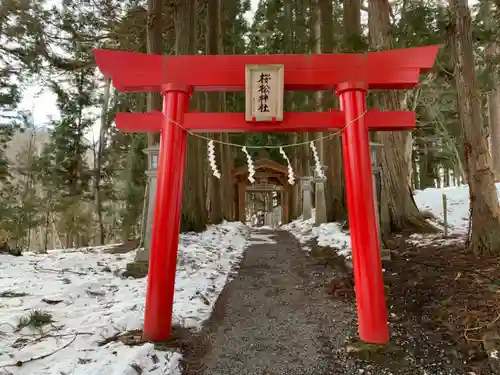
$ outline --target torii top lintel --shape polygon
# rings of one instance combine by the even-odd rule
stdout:
[[[168,84],[181,84],[190,86],[196,91],[245,91],[245,64],[284,64],[285,90],[323,90],[334,89],[338,84],[346,82],[362,82],[367,84],[369,89],[410,89],[419,83],[419,74],[432,68],[440,46],[427,46],[422,47],[353,54],[316,54],[304,55],[292,54],[270,55],[188,55],[176,56],[158,55],[98,49],[94,51],[98,68],[107,77],[111,78],[116,89],[123,92],[160,91]]]

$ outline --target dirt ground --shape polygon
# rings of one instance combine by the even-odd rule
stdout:
[[[500,261],[500,257],[476,257],[465,249],[465,240],[458,238],[448,242],[437,237],[428,237],[425,246],[418,245],[413,241],[401,237],[395,238],[396,248],[392,249],[392,260],[386,263],[384,276],[393,344],[408,351],[413,351],[413,359],[431,370],[428,374],[440,374],[438,367],[446,363],[447,370],[443,374],[453,373],[475,375],[500,374],[498,362],[494,357],[500,348]],[[344,272],[332,280],[329,293],[334,298],[354,303],[353,278],[351,272]],[[437,367],[433,369],[433,361]]]
[[[485,348],[496,344],[496,327],[499,311],[499,259],[477,259],[467,253],[461,245],[433,244],[420,248],[399,237],[392,261],[385,265],[385,277],[390,319],[391,341],[387,346],[371,346],[356,341],[357,333],[352,274],[338,258],[322,256],[329,249],[313,248],[312,255],[301,249],[300,244],[287,232],[275,232],[274,237],[277,243],[252,245],[247,251],[238,275],[228,284],[218,300],[212,317],[202,332],[183,344],[185,359],[185,375],[246,374],[266,375],[347,374],[391,374],[395,375],[416,374],[467,374],[472,375],[495,374]]]
[[[500,257],[477,257],[466,250],[464,239],[456,239],[450,244],[436,238],[424,246],[416,246],[406,241],[406,246],[394,251],[393,260],[388,264],[386,281],[389,304],[393,306],[391,310],[396,316],[393,320],[394,324],[402,329],[411,330],[410,326],[414,325],[424,332],[429,343],[448,343],[444,349],[451,365],[461,373],[474,375],[500,374],[498,359],[494,358],[500,350]]]

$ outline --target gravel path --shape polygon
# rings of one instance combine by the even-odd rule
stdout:
[[[260,236],[267,234],[276,243],[264,243],[252,245],[247,251],[237,277],[227,286],[220,298],[224,302],[218,313],[219,317],[213,322],[209,333],[210,347],[203,359],[204,369],[199,375],[281,375],[336,374],[331,356],[335,349],[343,347],[347,332],[353,329],[353,313],[346,305],[325,297],[324,286],[333,276],[332,268],[319,264],[300,248],[300,245],[292,235],[285,232],[277,232],[260,232]],[[253,234],[254,240],[259,234]]]
[[[391,323],[391,343],[381,352],[362,343],[355,344],[357,335],[355,304],[326,295],[326,285],[331,291],[333,279],[342,274],[340,269],[335,271],[320,260],[310,257],[290,233],[282,231],[259,231],[252,234],[252,245],[247,249],[239,271],[234,280],[229,283],[219,297],[210,320],[196,339],[190,341],[185,352],[184,375],[405,375],[448,375],[465,374],[458,360],[449,349],[454,349],[440,339],[434,340],[411,318],[395,317]]]

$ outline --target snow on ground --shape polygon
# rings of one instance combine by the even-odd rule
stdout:
[[[441,222],[444,217],[442,195],[446,194],[448,210],[448,219],[447,217],[448,224],[452,232],[459,234],[465,234],[467,231],[469,216],[469,193],[467,184],[458,187],[440,188],[442,189],[431,188],[415,192],[415,200],[418,206],[422,210],[427,210],[433,213]],[[496,184],[497,192],[500,196],[500,183]]]
[[[120,277],[127,263],[134,259],[134,252],[122,254],[110,253],[111,246],[84,249],[53,250],[46,254],[26,253],[20,258],[0,254],[0,375],[102,375],[136,375],[141,367],[144,373],[155,375],[178,375],[181,355],[175,352],[163,352],[155,350],[152,344],[130,347],[115,342],[99,347],[98,342],[113,335],[142,327],[147,280]],[[181,235],[179,251],[174,308],[174,322],[197,330],[210,315],[215,301],[242,259],[244,249],[251,243],[273,243],[272,235],[250,234],[247,228],[239,223],[225,223],[198,234],[190,233]],[[467,185],[453,188],[431,189],[416,192],[415,200],[420,209],[432,212],[441,223],[443,219],[442,194],[446,193],[448,204],[448,221],[451,234],[465,234],[468,222],[468,192]],[[314,227],[314,220],[295,220],[281,228],[292,232],[303,245],[316,238],[319,245],[332,247],[342,255],[350,257],[350,238],[338,223],[329,223]],[[35,310],[51,313],[53,322],[37,332],[27,327],[18,330],[19,321]],[[414,241],[422,243],[429,239],[413,236]]]
[[[256,245],[261,244],[274,244],[277,242],[273,239],[269,237],[272,235],[263,234],[254,232],[254,233],[251,234],[251,243]]]
[[[416,191],[414,198],[420,210],[426,210],[431,212],[437,219],[440,226],[444,227],[443,193],[446,195],[447,207],[447,217],[448,233],[455,236],[459,236],[458,240],[462,237],[467,234],[469,223],[469,192],[467,184],[456,187],[440,188],[431,188],[420,191]],[[444,238],[441,234],[432,236],[431,235],[414,234],[410,236],[410,243],[416,246],[427,246],[432,244],[436,246],[447,245],[456,240],[452,238]],[[496,184],[497,192],[500,196],[500,184]]]
[[[281,228],[290,232],[298,239],[303,246],[303,249],[309,251],[311,250],[309,246],[310,241],[316,239],[319,246],[326,246],[337,250],[339,254],[350,258],[351,247],[349,234],[341,230],[341,224],[337,223],[326,223],[319,226],[314,225],[315,210],[313,208],[312,213],[312,218],[307,220],[303,220],[302,217],[288,224],[282,226]]]
[[[323,246],[333,248],[337,250],[338,254],[345,257],[350,258],[351,254],[351,242],[350,235],[345,232],[341,230],[341,225],[337,223],[326,223],[314,228],[313,228],[312,232],[317,239],[318,246]]]
[[[463,235],[467,233],[469,204],[468,187],[467,185],[457,187],[439,188],[431,188],[415,192],[415,201],[420,210],[430,211],[436,218],[441,227],[444,219],[443,202],[443,194],[446,194],[447,204],[447,220],[449,229],[448,233],[452,235]],[[311,240],[316,239],[319,246],[327,246],[337,250],[339,254],[349,258],[351,257],[351,247],[349,234],[341,230],[341,225],[337,223],[330,223],[322,224],[318,227],[314,226],[314,219],[305,220],[299,219],[281,227],[290,232],[304,245],[305,250],[310,250],[307,245]],[[410,238],[414,244],[423,246],[431,243],[448,243],[450,240],[442,238],[442,234],[435,236],[423,236],[414,234]],[[500,196],[500,182],[497,186],[497,191]]]
[[[315,209],[312,209],[312,218],[307,220],[301,218],[283,226],[281,228],[290,232],[300,241],[303,246],[303,249],[310,251],[308,244],[312,239],[317,239],[319,246],[326,246],[337,250],[340,255],[350,257],[350,249],[351,247],[349,234],[341,230],[341,224],[337,223],[326,223],[319,226],[314,226]]]
[[[21,258],[0,254],[0,375],[14,374],[19,375],[134,375],[141,373],[134,366],[139,365],[146,374],[174,375],[180,373],[178,367],[182,355],[174,352],[167,353],[155,350],[152,344],[130,347],[115,342],[99,347],[98,342],[119,333],[142,328],[146,290],[146,279],[120,278],[128,262],[133,261],[135,253],[115,254],[109,252],[110,246],[83,249],[53,250],[45,254],[25,253]],[[225,223],[198,234],[190,233],[181,235],[175,288],[174,321],[190,328],[199,329],[201,325],[210,315],[216,299],[242,259],[243,251],[250,243],[247,228],[240,223]],[[20,319],[28,316],[34,310],[51,313],[53,323],[43,327],[41,333],[29,328],[18,329]],[[21,367],[11,366],[19,361],[26,362]],[[45,358],[31,360],[47,354],[51,354]],[[16,297],[9,293],[20,293]]]

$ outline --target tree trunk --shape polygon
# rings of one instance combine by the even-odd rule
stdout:
[[[500,87],[500,83],[498,77],[499,72],[497,62],[499,49],[496,41],[492,41],[487,45],[485,50],[487,61],[491,66],[490,81],[491,79],[491,89],[487,96],[488,113],[490,134],[490,149],[492,160],[491,164],[496,182],[500,180]],[[493,35],[495,35],[495,23],[492,14],[493,9],[491,1],[487,1],[484,3],[485,9],[484,15],[485,23],[485,28]]]
[[[232,147],[226,144],[220,144],[221,164],[221,170],[223,171],[221,174],[221,196],[223,217],[227,220],[236,220],[233,207],[234,197],[234,189],[232,173],[231,173],[234,167],[234,159],[232,156]],[[227,28],[227,21],[225,24],[222,20],[230,18],[229,16],[228,1],[224,2],[223,0],[218,0],[217,28],[218,42],[218,54],[225,54],[225,47],[223,35],[227,35],[229,32],[222,28]],[[227,112],[227,106],[229,94],[223,91],[220,95],[220,108],[222,112]],[[221,133],[220,136],[221,141],[228,144],[230,141],[229,133]],[[231,23],[231,28],[234,28],[234,22]]]
[[[322,54],[322,33],[321,10],[319,0],[315,0],[314,5],[315,20],[314,25],[314,35],[315,39],[314,48],[314,53],[318,54]],[[323,132],[314,132],[313,135],[314,139],[318,139],[315,143],[317,150],[319,158],[321,164],[324,165],[324,147]],[[323,91],[315,91],[315,106],[316,111],[323,111]]]
[[[343,5],[343,21],[344,25],[343,32],[343,43],[344,41],[343,50],[346,52],[356,52],[360,50],[362,45],[361,18],[361,0],[344,0]]]
[[[48,247],[49,233],[50,219],[52,211],[52,196],[50,195],[46,198],[47,204],[45,212],[44,238],[43,245],[44,249],[43,253],[47,253]]]
[[[162,34],[163,28],[162,17],[162,13],[165,0],[148,0],[147,19],[147,27],[146,31],[147,39],[147,52],[153,54],[162,54],[163,52]],[[147,109],[148,112],[157,111],[162,111],[162,97],[160,93],[152,92],[148,92]],[[148,147],[159,143],[159,133],[148,133]]]
[[[450,172],[449,168],[445,167],[444,170],[444,177],[443,181],[444,187],[450,187]]]
[[[411,157],[408,161],[408,137],[406,132],[380,132],[377,140],[384,145],[380,151],[380,161],[382,192],[381,197],[381,229],[383,234],[387,235],[395,231],[409,230],[418,232],[435,231],[434,227],[426,222],[420,214],[412,197],[411,190],[409,185]],[[371,50],[386,50],[391,48],[392,42],[390,19],[390,6],[388,0],[369,0],[369,33]],[[382,92],[377,97],[380,106],[387,110],[401,110],[402,99],[400,94],[396,92]]]
[[[466,177],[465,173],[460,156],[460,154],[457,148],[454,140],[450,135],[445,125],[440,121],[436,121],[436,129],[440,132],[443,139],[443,143],[448,149],[452,153],[453,157],[452,162],[454,167],[454,171],[455,179],[457,179],[457,177],[459,182],[461,177],[464,181]]]
[[[420,183],[419,174],[416,172],[418,171],[417,167],[417,163],[416,158],[417,152],[414,151],[415,156],[412,159],[413,167],[412,165],[413,176],[412,174],[413,180],[413,190],[420,189]]]
[[[420,187],[422,190],[427,188],[430,187],[429,181],[427,179],[426,168],[427,170],[426,160],[427,156],[426,149],[425,140],[420,140],[418,141],[419,149],[418,163],[419,165],[418,172],[420,184]]]
[[[220,27],[219,8],[220,10],[220,0],[207,0],[206,41],[206,50],[207,54],[214,55],[219,53]],[[213,176],[210,170],[209,172],[208,184],[210,184],[210,204],[209,215],[211,224],[218,224],[222,222],[223,218],[223,209],[222,205],[223,199],[223,184],[221,180]],[[220,112],[220,93],[215,92],[211,93],[206,93],[206,107],[208,112]],[[223,149],[221,144],[217,143],[215,145],[216,150],[215,155],[217,166],[221,169]],[[218,141],[221,140],[221,133],[211,133],[210,137]],[[229,172],[222,170],[225,175]]]
[[[26,151],[26,164],[22,173],[24,180],[23,187],[20,199],[21,206],[20,208],[21,214],[16,221],[15,244],[15,248],[22,246],[24,247],[24,240],[23,235],[25,226],[26,214],[26,202],[30,194],[30,191],[33,185],[33,162],[36,150],[34,152],[35,144],[35,139],[36,129],[29,129],[28,148]],[[27,239],[28,243],[26,247],[28,250],[29,248],[31,224],[28,224],[27,229],[28,227]],[[32,221],[28,219],[28,223]]]
[[[435,187],[435,179],[433,153],[429,148],[429,144],[430,142],[430,147],[434,147],[431,141],[424,137],[418,141],[420,150],[419,155],[419,175],[420,185],[421,189]]]
[[[327,219],[329,222],[345,220],[347,216],[347,210],[345,192],[345,184],[341,138],[340,136],[334,136],[324,141],[324,164],[328,167],[325,172],[327,179],[325,188],[327,211]],[[319,2],[322,30],[321,34],[322,48],[323,53],[330,53],[334,52],[336,46],[335,41],[335,34],[333,16],[333,8],[332,1],[326,0],[318,0]],[[357,9],[355,2],[360,0],[354,0],[344,4],[344,32],[355,33],[361,34],[361,30],[359,26],[360,18],[359,3]],[[325,92],[323,95],[323,106],[325,109],[334,107],[334,96],[333,92]]]
[[[491,93],[488,94],[488,106],[489,120],[491,153],[492,157],[492,168],[494,173],[495,181],[500,181],[500,88],[499,90],[500,84],[495,74],[494,74],[492,86],[494,87]]]
[[[302,141],[300,142],[304,142],[304,143],[301,148],[301,155],[299,158],[300,162],[301,160],[301,165],[303,176],[311,176],[310,159],[310,146],[309,142],[311,141],[312,137],[312,135],[308,133],[303,133],[302,136]]]
[[[206,150],[205,143],[194,137],[188,135],[184,180],[181,226],[181,231],[202,231],[206,228],[207,220],[207,211],[205,205],[205,192],[204,185],[205,167],[203,163],[206,158],[200,158],[200,155],[206,155]],[[196,51],[195,40],[195,15],[197,12],[197,1],[193,1],[177,0],[174,6],[174,11],[176,35],[175,51],[177,55],[186,54],[192,54]]]
[[[492,171],[487,139],[482,121],[481,105],[479,93],[476,86],[475,63],[472,41],[471,20],[469,8],[466,0],[450,0],[451,23],[449,36],[455,68],[455,80],[458,99],[457,103],[464,139],[465,168],[469,185],[471,220],[471,229],[470,248],[475,254],[492,253],[498,254],[500,250],[500,233],[499,204]]]
[[[232,156],[231,146],[222,144],[221,146],[221,164],[223,172],[221,177],[223,188],[221,192],[222,196],[222,200],[223,214],[225,219],[231,221],[236,220],[233,203],[235,198],[232,171],[234,167],[234,159]],[[226,143],[230,142],[229,133],[221,133],[221,140]],[[223,105],[223,111],[226,111]]]
[[[109,126],[108,117],[108,111],[111,88],[111,79],[107,78],[105,82],[103,100],[101,111],[99,137],[96,154],[94,156],[95,164],[94,177],[95,175],[94,188],[95,210],[98,219],[99,233],[99,238],[98,245],[104,245],[105,239],[105,234],[102,211],[102,200],[100,184],[101,184],[101,174],[103,154],[106,147],[108,124]]]
[[[166,0],[148,0],[147,11],[146,37],[147,41],[146,45],[147,53],[154,54],[163,54],[163,22],[162,18],[164,6]],[[146,243],[145,236],[151,232],[151,228],[153,224],[150,215],[143,215],[152,209],[149,205],[150,200],[147,198],[143,202],[149,202],[143,205],[142,210],[143,214],[142,221],[145,225],[141,224],[140,231],[140,244]],[[147,92],[146,112],[162,111],[163,107],[163,101],[162,94],[157,92]],[[147,132],[147,147],[158,145],[160,141],[160,133],[155,133]],[[149,261],[149,250],[146,245],[144,251],[138,251],[136,255],[136,261]],[[144,186],[144,196],[149,197],[150,193],[149,185],[153,182],[149,176],[148,181]],[[136,226],[135,225],[127,227],[126,240],[130,236],[131,229]]]

